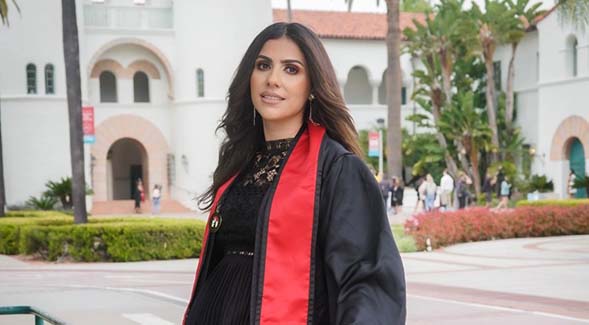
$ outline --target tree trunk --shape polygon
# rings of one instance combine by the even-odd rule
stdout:
[[[473,144],[471,147],[469,155],[470,155],[470,159],[472,166],[472,174],[473,182],[475,190],[477,197],[481,194],[481,180],[478,168],[478,154],[479,154],[477,146]]]
[[[449,61],[448,54],[447,50],[443,50],[440,54],[440,58],[442,73],[443,89],[445,97],[445,101],[444,101],[446,105],[450,104],[452,99],[452,87],[451,83],[452,83],[451,77],[453,66],[452,62]]]
[[[5,215],[5,208],[6,204],[5,189],[4,175],[3,164],[3,156],[2,137],[1,116],[1,99],[0,102],[0,217],[6,216]]]
[[[447,168],[451,176],[456,177],[458,173],[458,169],[456,163],[454,159],[450,154],[448,150],[447,151],[448,146],[447,142],[442,132],[437,131],[435,134],[437,140],[440,145],[440,147],[444,149],[444,156]],[[437,122],[440,118],[441,110],[440,106],[442,104],[438,102],[439,96],[432,95],[432,113],[435,125],[437,125]]]
[[[512,50],[511,57],[509,62],[507,82],[506,107],[505,118],[506,128],[511,131],[514,112],[514,92],[513,85],[514,81],[515,73],[514,61],[518,45],[518,43],[512,43]]]
[[[389,175],[396,175],[402,177],[403,173],[402,150],[401,110],[401,87],[400,44],[401,40],[400,33],[400,23],[399,0],[387,0],[387,16],[388,30],[386,39],[387,47],[388,66],[387,71],[387,85],[391,85],[386,89],[387,95],[388,117],[387,135],[388,169]]]
[[[85,199],[84,151],[82,127],[81,86],[79,60],[79,50],[78,33],[75,0],[62,0],[63,43],[66,77],[66,81],[68,108],[71,159],[72,173],[72,200],[74,208],[74,222],[78,224],[87,222],[87,217]]]
[[[495,92],[494,77],[492,54],[490,55],[485,55],[485,63],[487,75],[486,102],[487,100],[487,111],[489,126],[492,132],[492,143],[494,147],[491,153],[491,163],[494,163],[498,161],[497,156],[498,158],[497,152],[499,149],[499,143],[496,116]]]

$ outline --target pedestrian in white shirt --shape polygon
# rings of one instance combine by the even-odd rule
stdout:
[[[447,210],[449,206],[452,206],[451,200],[452,196],[452,192],[454,189],[454,180],[449,174],[447,169],[444,169],[442,177],[440,183],[440,191],[441,189],[440,198],[440,206],[444,209],[442,210]]]

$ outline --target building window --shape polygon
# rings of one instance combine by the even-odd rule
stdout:
[[[100,75],[99,79],[100,95],[100,102],[105,103],[117,103],[117,83],[115,75],[109,71],[103,71]]]
[[[197,86],[197,97],[204,97],[204,72],[201,68],[197,69],[196,74],[197,82],[196,80]]]
[[[501,63],[500,61],[496,61],[493,63],[494,75],[494,81],[496,91],[501,89]]]
[[[31,63],[26,66],[27,84],[27,94],[36,94],[37,92],[36,67],[35,65]]]
[[[134,102],[139,103],[146,103],[150,102],[149,85],[149,80],[147,75],[143,71],[139,71],[135,73],[133,78],[134,90]]]
[[[54,66],[51,64],[47,64],[45,67],[45,88],[46,94],[53,94],[55,93],[54,82]]]
[[[402,105],[406,105],[407,103],[407,99],[406,88],[404,85],[401,90],[401,103]]]

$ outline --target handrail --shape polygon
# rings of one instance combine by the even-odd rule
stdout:
[[[35,325],[43,325],[45,320],[46,321],[54,325],[65,325],[66,323],[56,319],[56,318],[50,316],[43,312],[38,309],[28,306],[8,306],[4,307],[0,307],[0,315],[8,315],[29,314],[33,314],[35,317]]]

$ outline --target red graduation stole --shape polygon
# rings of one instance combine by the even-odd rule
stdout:
[[[262,256],[264,268],[263,289],[261,307],[260,324],[307,324],[310,290],[314,212],[316,207],[316,197],[318,193],[316,187],[319,152],[325,131],[323,127],[308,123],[283,167],[271,204],[268,223],[267,236],[265,256]],[[221,196],[235,178],[233,177],[220,187],[215,197],[203,239],[203,243],[193,287],[193,293],[200,273],[209,232],[209,223]]]

